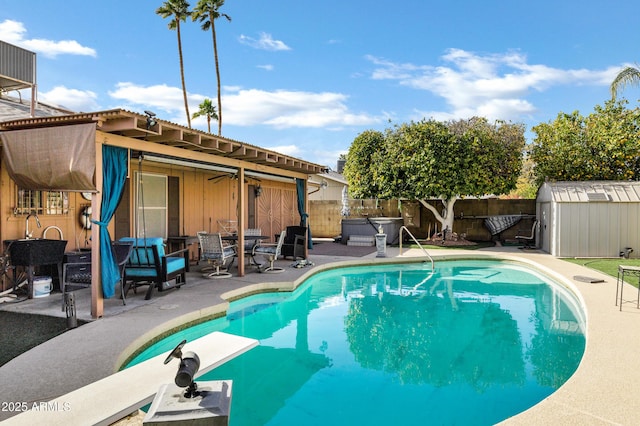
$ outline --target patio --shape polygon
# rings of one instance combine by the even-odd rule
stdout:
[[[387,258],[381,259],[373,252],[360,258],[309,253],[315,267],[293,268],[291,259],[277,261],[286,270],[278,274],[263,274],[247,271],[246,276],[219,280],[205,280],[193,267],[182,289],[155,294],[151,300],[145,301],[143,293],[129,294],[126,307],[119,299],[105,299],[104,317],[67,332],[21,355],[0,368],[0,375],[5,397],[10,394],[13,401],[46,401],[96,381],[113,373],[136,349],[155,336],[189,322],[216,315],[224,311],[226,300],[239,297],[243,294],[270,289],[289,289],[314,270],[324,269],[330,265],[360,262],[390,262],[398,253],[398,248],[388,247]],[[460,250],[432,251],[433,258],[500,256],[529,263],[576,290],[584,301],[587,317],[587,348],[582,362],[576,374],[554,394],[526,412],[507,420],[506,424],[635,424],[640,413],[634,397],[640,389],[640,371],[634,368],[640,333],[640,310],[627,304],[620,313],[614,304],[615,279],[536,251],[525,252],[512,247],[497,247],[470,252]],[[13,310],[59,316],[65,316],[60,307],[59,293],[45,298],[34,299],[12,305],[0,304],[0,310]],[[79,317],[90,319],[89,297],[79,294],[76,302]],[[573,279],[577,275],[601,278],[606,282],[595,284],[581,282]],[[419,250],[409,250],[403,257],[423,255]],[[17,413],[1,412],[0,421]],[[129,424],[140,424],[139,417],[131,419]],[[15,424],[21,424],[19,416],[14,418]],[[54,420],[54,412],[47,414]],[[72,407],[73,411],[86,408]]]

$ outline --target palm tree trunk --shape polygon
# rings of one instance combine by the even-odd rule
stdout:
[[[221,93],[220,73],[219,66],[215,26],[215,19],[211,13],[210,18],[212,33],[214,51],[215,69],[216,67],[217,87],[218,117],[218,135],[221,136],[222,118]]]
[[[180,68],[181,78],[185,108],[187,119],[188,127],[191,128],[191,120],[189,112],[187,94],[184,73],[183,56],[181,44],[181,36],[179,20],[176,19],[177,26],[176,27],[177,33],[179,54]]]

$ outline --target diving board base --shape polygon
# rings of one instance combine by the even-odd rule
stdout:
[[[185,389],[172,384],[166,384],[161,387],[143,421],[143,426],[155,426],[180,425],[184,424],[195,425],[199,424],[217,426],[227,426],[229,421],[231,402],[232,380],[218,380],[212,381],[196,382],[198,387],[196,396],[190,398],[184,397]]]

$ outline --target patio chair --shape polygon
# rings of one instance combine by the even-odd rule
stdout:
[[[307,243],[307,227],[297,226],[288,226],[286,229],[286,233],[282,249],[282,256],[286,258],[291,256],[293,260],[297,260],[299,258],[305,259],[305,247]]]
[[[280,235],[276,244],[261,244],[254,248],[253,255],[259,255],[264,256],[265,260],[269,262],[269,266],[263,270],[259,267],[258,272],[266,272],[270,273],[283,272],[284,270],[283,268],[274,266],[274,263],[281,254],[282,249],[286,233],[286,231],[282,231]]]
[[[222,237],[220,233],[198,233],[198,237],[201,251],[201,258],[207,261],[215,270],[209,273],[203,274],[203,277],[210,278],[227,278],[233,276],[227,271],[231,266],[236,255],[236,246],[223,246]],[[229,259],[232,259],[228,266],[225,266],[225,262]],[[226,268],[225,272],[221,270],[221,267]]]
[[[80,288],[86,288],[91,286],[92,273],[91,272],[91,251],[75,253],[69,253],[65,255],[65,262],[63,266],[62,281],[60,286],[62,294],[62,311],[65,311],[64,293],[76,290]],[[121,299],[123,300],[123,305],[126,305],[125,290],[124,267],[129,258],[133,247],[131,243],[113,242],[112,247],[115,261],[117,263],[120,276]]]
[[[132,251],[124,267],[124,278],[125,286],[124,295],[131,288],[136,292],[138,286],[149,285],[144,300],[150,299],[155,287],[161,292],[171,288],[180,288],[186,281],[186,264],[184,252],[189,249],[184,249],[171,253],[165,253],[164,240],[159,237],[136,238],[126,237],[118,240],[123,243],[131,243]]]
[[[523,241],[524,243],[524,247],[522,248],[533,248],[535,241],[538,225],[539,227],[539,221],[535,220],[533,223],[531,231],[531,235],[527,236],[517,235],[515,237],[516,240]]]
[[[112,243],[113,250],[115,259],[118,266],[119,273],[121,278],[121,298],[123,301],[123,305],[126,305],[125,284],[125,267],[128,261],[130,256],[133,249],[133,244],[129,242],[121,242],[117,241]]]
[[[244,253],[247,258],[250,265],[253,263],[253,252],[254,248],[260,244],[260,239],[245,239],[244,244]],[[245,229],[244,236],[258,236],[262,235],[262,230],[259,228],[251,228]]]

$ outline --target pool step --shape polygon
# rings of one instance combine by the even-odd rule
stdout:
[[[375,237],[373,236],[355,235],[351,235],[348,240],[347,243],[348,246],[374,246],[375,244]]]

